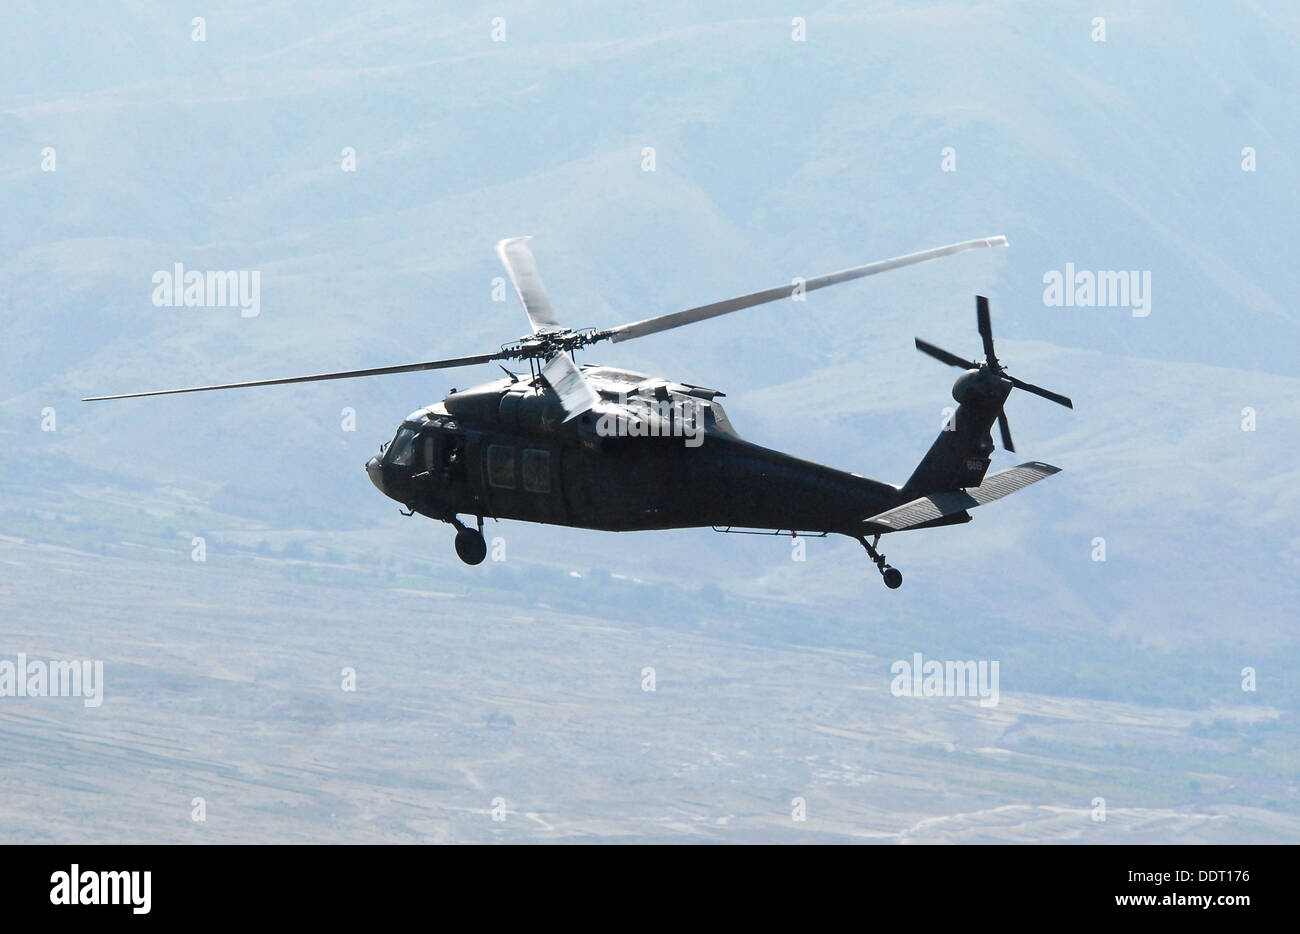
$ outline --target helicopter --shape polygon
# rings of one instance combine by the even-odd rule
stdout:
[[[1011,376],[995,355],[987,298],[977,295],[977,326],[984,358],[969,360],[916,338],[916,349],[963,372],[951,389],[957,408],[907,481],[901,487],[764,448],[740,437],[719,402],[720,390],[602,365],[577,363],[576,352],[601,341],[623,342],[867,276],[980,248],[1009,246],[1003,235],[938,247],[611,328],[570,329],[559,323],[524,236],[502,240],[495,247],[528,317],[532,332],[490,353],[358,370],[84,398],[93,401],[342,379],[498,363],[505,377],[458,392],[410,414],[364,467],[375,488],[404,507],[404,516],[419,514],[455,527],[455,553],[469,566],[485,560],[484,517],[610,531],[700,528],[755,534],[847,535],[861,543],[889,589],[901,587],[902,575],[877,548],[884,534],[970,522],[970,511],[1060,471],[1035,460],[986,477],[993,448],[991,425],[997,421],[1004,450],[1015,452],[1004,405],[1013,388],[1074,408],[1071,399]],[[526,361],[528,375],[505,368],[503,361]]]

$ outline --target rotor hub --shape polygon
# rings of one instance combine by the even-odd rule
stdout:
[[[522,337],[515,341],[502,346],[502,356],[511,359],[545,359],[561,352],[572,352],[602,339],[603,335],[594,329],[577,330],[567,329],[543,331]]]
[[[960,404],[977,408],[999,406],[1009,394],[1012,385],[1001,376],[1000,370],[984,365],[966,372],[955,381],[952,390],[953,399]]]

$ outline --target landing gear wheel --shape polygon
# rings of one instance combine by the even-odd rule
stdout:
[[[460,559],[468,565],[477,565],[483,562],[486,556],[487,548],[484,537],[480,531],[468,528],[460,528],[455,537],[455,550]]]
[[[883,579],[886,586],[890,589],[897,589],[902,585],[903,577],[899,570],[891,566],[887,565],[882,572]]]

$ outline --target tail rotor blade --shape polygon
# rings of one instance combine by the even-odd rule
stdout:
[[[986,296],[977,296],[977,316],[978,330],[982,340],[986,360],[990,366],[997,367],[994,349],[988,300]]]
[[[1068,408],[1073,408],[1073,403],[1068,397],[1042,388],[1003,373],[1003,378],[1009,380],[1015,387],[1050,400]]]
[[[914,338],[917,349],[948,365],[964,369],[971,369],[976,368],[976,364],[918,338]]]
[[[1008,420],[1004,410],[999,412],[998,421],[1001,435],[1002,445],[1005,451],[1014,453],[1015,449],[1010,432]]]

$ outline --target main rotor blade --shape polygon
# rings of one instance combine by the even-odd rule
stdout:
[[[1040,396],[1072,409],[1074,404],[1068,397],[1020,380],[1007,374],[1003,373],[1003,377],[1011,382],[1015,387]]]
[[[804,281],[801,285],[784,285],[710,304],[626,324],[601,332],[601,337],[610,337],[615,343],[663,331],[758,305],[791,297],[800,287],[805,293],[836,284],[978,248],[1010,245],[1004,235],[953,244],[848,269]]]
[[[1003,448],[1009,452],[1015,452],[1015,448],[1013,443],[1005,410],[999,412],[998,420]]]
[[[524,236],[502,240],[495,247],[522,302],[534,333],[560,327],[537,269],[535,261],[525,242],[532,237]]]
[[[975,362],[967,360],[918,338],[913,338],[917,349],[947,364],[964,369],[974,369],[978,366]]]
[[[543,378],[556,393],[566,413],[566,422],[592,409],[601,399],[565,351],[560,351],[544,364],[541,371]]]
[[[507,354],[495,353],[409,364],[303,376],[184,388],[91,397],[83,398],[83,402],[218,390],[342,379],[475,365],[506,358]]]
[[[977,316],[978,330],[982,340],[986,362],[992,367],[996,368],[997,364],[994,349],[988,300],[986,296],[976,296],[977,302]]]

